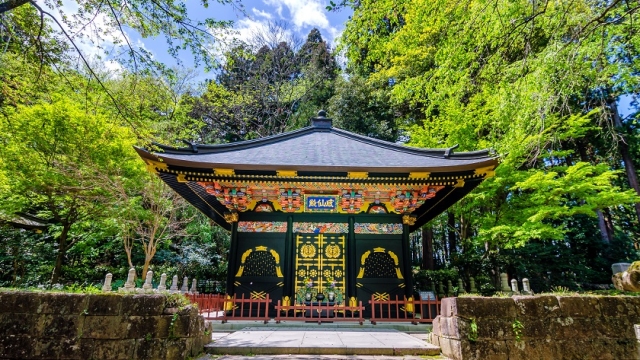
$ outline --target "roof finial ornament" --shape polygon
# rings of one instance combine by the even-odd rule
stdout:
[[[317,117],[311,118],[311,123],[312,127],[321,128],[331,128],[332,126],[332,119],[330,118],[326,118],[327,114],[325,110],[321,110],[317,112]]]
[[[198,151],[197,144],[195,142],[191,142],[187,140],[183,139],[182,138],[182,142],[183,142],[188,145],[193,153],[198,153]]]
[[[449,158],[453,152],[453,150],[459,147],[459,144],[456,144],[451,147],[446,149],[444,154],[444,158]]]

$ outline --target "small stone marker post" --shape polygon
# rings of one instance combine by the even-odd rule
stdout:
[[[438,287],[438,293],[439,297],[445,297],[446,295],[444,291],[443,284],[442,282],[439,282]]]
[[[145,279],[145,283],[143,285],[143,289],[146,290],[152,290],[152,281],[153,273],[152,271],[148,271]]]
[[[476,293],[478,292],[476,287],[475,280],[473,277],[470,277],[469,281],[470,283],[470,292],[472,293]]]
[[[523,284],[523,293],[528,295],[532,295],[532,294],[529,281],[528,278],[523,278],[522,282]]]
[[[193,294],[197,294],[197,280],[198,279],[194,278],[191,285],[190,292]]]
[[[103,286],[102,289],[103,292],[110,292],[112,287],[111,283],[112,281],[112,274],[110,273],[108,273],[105,278],[105,281]]]
[[[135,288],[134,277],[135,279],[135,269],[131,268],[128,273],[127,280],[125,284],[124,285],[124,291],[129,292],[133,292]]]
[[[166,291],[166,277],[167,277],[165,273],[164,273],[162,274],[161,275],[160,282],[157,289],[159,291]]]
[[[180,292],[185,293],[189,292],[188,291],[188,277],[185,276],[183,280],[182,286],[180,290]]]
[[[505,291],[507,292],[511,290],[509,286],[508,276],[506,273],[502,273],[500,274],[501,284],[501,291]]]
[[[460,277],[458,280],[458,283],[459,293],[466,293],[466,292],[463,281]]]
[[[177,292],[178,290],[178,276],[176,275],[174,275],[172,280],[172,284],[170,288],[170,291],[173,292]]]
[[[449,280],[447,282],[447,292],[448,296],[453,296],[453,287],[452,282],[453,281]]]
[[[511,282],[511,290],[512,292],[517,294],[519,291],[518,287],[518,283],[516,279],[512,279]]]

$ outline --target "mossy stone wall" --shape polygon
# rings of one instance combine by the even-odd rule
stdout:
[[[640,324],[640,297],[588,296],[516,296],[508,298],[464,297],[460,298],[446,298],[442,300],[442,312],[433,322],[432,342],[441,347],[443,355],[456,360],[480,359],[485,360],[530,359],[579,359],[583,360],[630,359],[640,359],[634,324]]]
[[[205,334],[204,320],[195,307],[167,308],[167,296],[158,294],[73,294],[13,291],[0,291],[0,359],[47,359],[54,358],[77,359],[182,359],[199,354],[208,340]]]

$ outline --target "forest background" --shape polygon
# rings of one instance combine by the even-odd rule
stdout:
[[[148,270],[212,280],[225,280],[229,235],[179,198],[145,168],[132,146],[153,147],[154,142],[182,146],[192,143],[223,143],[257,138],[304,127],[319,109],[326,109],[337,127],[372,137],[419,147],[457,147],[460,152],[492,147],[502,159],[494,177],[411,236],[417,288],[425,289],[428,281],[475,277],[478,284],[492,287],[501,271],[513,278],[529,277],[536,292],[559,286],[582,290],[610,283],[611,263],[637,260],[640,247],[640,191],[637,168],[640,164],[639,93],[640,51],[639,1],[353,0],[326,3],[329,11],[353,10],[336,48],[330,47],[316,28],[304,40],[293,37],[284,23],[276,23],[246,39],[220,44],[219,38],[234,24],[214,19],[192,20],[181,1],[109,1],[77,0],[77,13],[57,16],[61,3],[12,0],[0,4],[0,286],[24,287],[81,286],[100,284],[108,271],[124,281],[128,267],[135,267],[141,280]],[[165,36],[170,54],[179,60],[187,50],[196,66],[210,70],[204,83],[193,80],[202,76],[184,66],[168,67],[124,35],[101,57],[88,57],[80,44],[83,32],[90,28],[94,37],[123,34],[126,27],[145,37]],[[241,1],[218,0],[220,4],[244,11]],[[630,110],[619,110],[620,100],[630,104]],[[108,71],[114,61],[119,70]]]

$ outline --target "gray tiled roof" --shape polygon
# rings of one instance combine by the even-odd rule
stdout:
[[[486,151],[456,153],[449,149],[418,149],[366,137],[335,128],[324,128],[311,126],[296,131],[255,140],[219,145],[197,145],[197,150],[191,148],[179,149],[163,146],[164,152],[154,153],[168,164],[200,168],[218,168],[280,170],[335,171],[356,171],[383,172],[468,170],[484,166],[496,164],[496,159]]]

